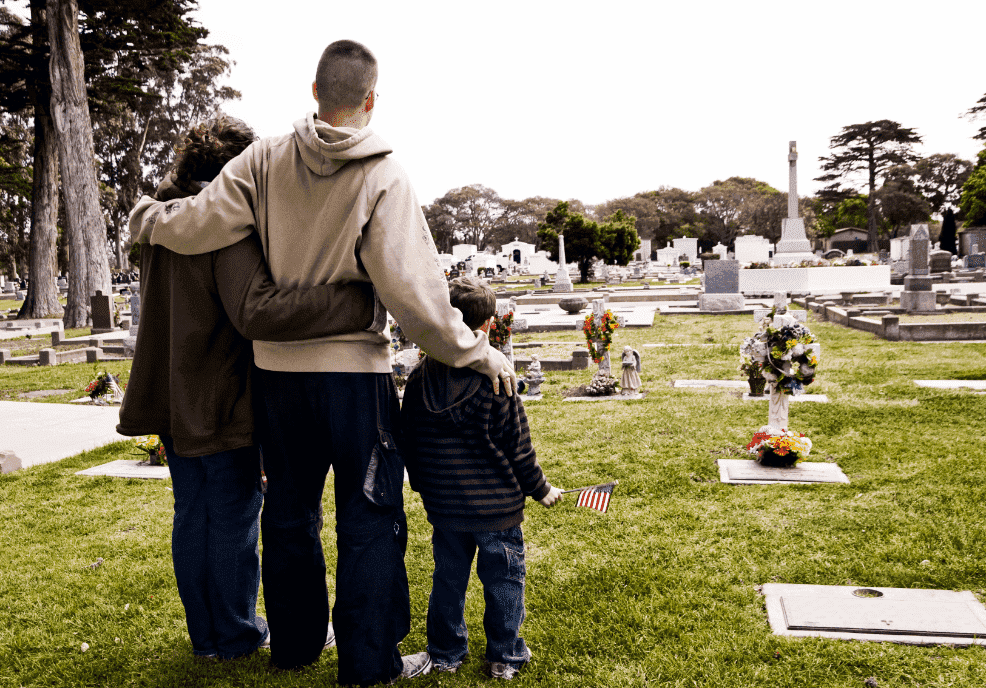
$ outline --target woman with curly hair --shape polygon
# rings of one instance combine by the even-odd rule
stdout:
[[[255,414],[256,381],[251,340],[291,341],[364,330],[372,324],[376,310],[370,284],[323,285],[305,289],[279,289],[272,281],[256,233],[231,246],[208,254],[184,256],[160,246],[143,245],[140,250],[141,314],[131,374],[120,414],[119,433],[126,435],[160,435],[167,453],[175,500],[172,548],[174,571],[195,655],[231,659],[270,644],[266,621],[255,614],[259,582],[258,520],[262,502],[262,413]],[[256,138],[251,128],[238,119],[219,114],[191,129],[178,146],[175,167],[157,189],[156,198],[165,201],[196,194]]]

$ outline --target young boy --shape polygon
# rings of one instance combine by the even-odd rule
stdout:
[[[427,618],[428,651],[437,671],[455,672],[468,653],[468,635],[463,616],[466,590],[474,556],[478,550],[477,572],[484,587],[487,672],[493,677],[510,680],[532,655],[518,631],[525,616],[524,602],[525,568],[522,527],[525,497],[529,495],[548,508],[562,498],[561,489],[550,486],[536,460],[523,405],[518,396],[495,395],[489,378],[469,369],[454,369],[426,356],[408,378],[403,400],[402,419],[406,465],[413,490],[420,492],[433,532],[434,575]],[[486,332],[497,307],[495,293],[476,277],[461,277],[450,282],[450,303],[461,311],[466,325]]]

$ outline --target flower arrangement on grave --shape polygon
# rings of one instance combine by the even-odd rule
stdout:
[[[780,467],[792,467],[809,456],[812,445],[811,440],[802,433],[798,433],[765,425],[760,428],[753,436],[746,448],[749,453],[756,456],[756,460],[765,466]]]
[[[597,370],[590,382],[585,388],[585,396],[609,396],[619,394],[621,390],[619,381],[610,375]]]
[[[782,394],[795,395],[803,393],[805,387],[813,382],[819,360],[814,347],[809,346],[817,340],[807,327],[800,323],[790,314],[777,314],[774,307],[762,321],[760,331],[744,341],[740,348],[740,354],[750,358],[751,362],[760,364],[762,376]]]
[[[773,266],[766,262],[751,262],[747,267],[747,269],[769,269]]]
[[[122,390],[120,386],[119,381],[115,376],[105,371],[100,371],[96,376],[88,385],[85,390],[92,400],[99,398],[108,394],[118,395],[122,397]]]
[[[750,394],[754,396],[762,396],[766,385],[766,379],[763,375],[763,365],[760,361],[754,360],[750,351],[753,344],[753,338],[746,338],[740,348],[741,356],[741,362],[738,370],[746,374],[750,388]]]
[[[510,340],[511,332],[511,328],[514,318],[514,312],[511,311],[502,316],[494,314],[490,322],[488,333],[489,341],[492,346],[499,349],[508,344]]]
[[[167,459],[165,449],[159,437],[155,435],[149,435],[136,438],[135,443],[135,447],[148,455],[148,460],[151,465],[167,465]]]
[[[595,363],[599,363],[611,346],[614,332],[619,326],[617,319],[611,310],[607,309],[600,318],[600,322],[597,324],[592,314],[587,315],[584,321],[582,329],[586,338],[590,356]]]
[[[391,348],[395,351],[401,350],[407,346],[408,341],[399,324],[395,321],[390,325],[391,343]]]

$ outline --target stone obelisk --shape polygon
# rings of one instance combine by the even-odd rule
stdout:
[[[564,242],[564,236],[559,233],[559,251],[558,258],[559,266],[553,287],[553,292],[574,292],[573,286],[569,276],[566,262]]]
[[[806,236],[804,221],[799,215],[797,187],[797,171],[796,164],[798,156],[795,141],[790,141],[789,146],[789,174],[788,217],[782,221],[782,235],[780,240],[777,244],[773,258],[774,264],[783,265],[800,262],[806,260],[814,260],[815,256],[811,251],[811,245]]]

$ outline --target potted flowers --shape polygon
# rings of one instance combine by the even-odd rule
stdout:
[[[165,449],[159,437],[155,435],[136,437],[135,446],[148,455],[148,463],[151,465],[166,465],[167,461]]]
[[[747,338],[741,348],[741,363],[739,367],[740,371],[747,375],[751,396],[763,396],[766,383],[766,379],[763,375],[763,365],[759,361],[754,360],[749,350],[749,346],[752,345],[752,338]]]
[[[111,402],[118,402],[122,400],[123,396],[123,391],[116,376],[104,371],[97,373],[95,378],[86,387],[85,392],[94,402],[106,404],[101,398],[108,395]]]
[[[811,441],[802,433],[797,433],[765,424],[753,436],[751,441],[746,448],[749,453],[756,456],[756,460],[764,466],[777,467],[792,467],[809,456],[812,445]]]

